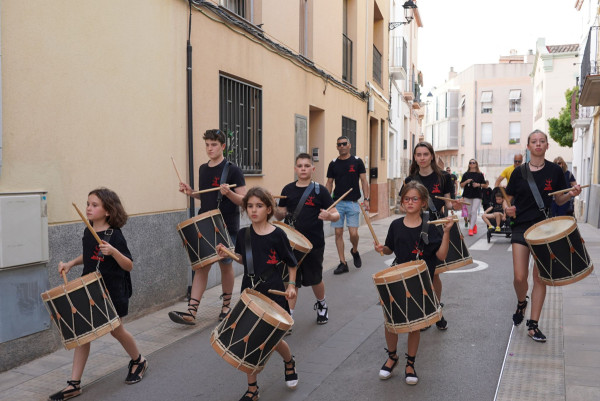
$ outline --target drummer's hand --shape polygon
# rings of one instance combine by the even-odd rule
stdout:
[[[70,263],[65,263],[61,261],[60,261],[58,266],[58,270],[59,274],[63,274],[63,270],[65,274],[69,272],[71,268],[72,267],[68,264]]]
[[[111,255],[115,252],[115,248],[107,242],[103,240],[102,243],[102,245],[99,245],[99,248],[103,255]]]
[[[375,251],[379,252],[377,253],[382,253],[384,249],[385,245],[379,244],[374,243],[374,247]]]
[[[575,197],[579,195],[582,191],[581,188],[582,187],[578,184],[573,187],[572,186],[572,190],[568,192],[571,197]]]
[[[458,211],[462,210],[462,202],[461,202],[457,200],[452,200],[451,203],[452,203],[452,207],[453,211]]]
[[[190,195],[192,191],[193,191],[191,187],[185,183],[181,182],[179,184],[179,192],[183,193],[187,195]]]
[[[510,217],[516,217],[516,207],[514,206],[510,206],[505,209],[505,214]]]
[[[286,299],[290,300],[296,298],[297,292],[295,285],[291,284],[288,284],[288,285],[285,292],[286,292]]]
[[[220,185],[220,191],[222,195],[227,196],[228,194],[228,193],[232,192],[229,186],[230,185],[225,183]]]
[[[323,209],[321,209],[319,215],[318,214],[318,219],[322,220],[327,221],[331,220],[331,213]]]
[[[448,222],[443,225],[443,229],[444,233],[448,233],[453,225],[454,225],[454,220],[449,220]]]
[[[370,201],[365,199],[363,202],[363,206],[365,210],[365,211],[369,211],[370,209]]]
[[[220,257],[225,258],[229,257],[229,256],[226,252],[222,251],[224,250],[222,249],[226,247],[222,244],[220,243],[216,246],[216,250],[218,254]]]

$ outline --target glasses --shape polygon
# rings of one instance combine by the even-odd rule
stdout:
[[[514,160],[514,163],[519,164],[523,163],[522,162],[522,160]]]
[[[476,164],[478,163],[474,161],[470,161],[469,164]]]
[[[422,198],[414,196],[416,197],[404,197],[403,200],[404,203],[409,203],[411,202],[416,203]]]
[[[337,145],[337,147],[341,147],[349,145],[348,144],[348,142],[338,142]]]

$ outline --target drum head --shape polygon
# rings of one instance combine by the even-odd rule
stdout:
[[[529,242],[549,242],[563,237],[573,231],[576,227],[576,222],[574,218],[569,216],[561,216],[542,221],[534,225],[527,230],[524,235],[525,240]]]
[[[265,295],[257,291],[249,289],[245,289],[241,295],[241,300],[248,305],[249,308],[258,316],[271,325],[277,327],[281,327],[282,330],[288,330],[294,323],[294,322],[290,315],[280,306],[274,301]]]
[[[180,230],[183,228],[195,223],[197,221],[212,217],[212,216],[217,215],[221,215],[221,213],[219,209],[214,209],[193,217],[182,222],[177,225],[177,229]]]
[[[381,284],[399,281],[419,274],[428,268],[423,260],[418,260],[392,266],[373,275],[374,284]]]
[[[302,251],[306,253],[310,251],[313,247],[311,242],[302,234],[298,231],[290,226],[284,223],[276,221],[272,223],[282,229],[286,234],[289,240],[293,247]]]

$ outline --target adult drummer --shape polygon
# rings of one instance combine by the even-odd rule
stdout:
[[[513,322],[516,327],[523,321],[527,305],[528,277],[528,264],[530,251],[524,238],[525,231],[534,224],[547,218],[552,199],[547,193],[568,188],[562,169],[557,165],[545,159],[545,154],[548,148],[548,136],[540,130],[535,130],[528,136],[527,147],[531,155],[530,161],[525,165],[514,170],[506,189],[510,202],[514,201],[514,205],[506,209],[506,215],[515,218],[511,236],[514,277],[514,286],[518,302],[517,309],[513,316]],[[536,342],[546,342],[546,337],[537,326],[546,294],[546,285],[540,280],[537,266],[534,262],[533,281],[533,288],[531,294],[532,305],[530,318],[527,322],[529,336]],[[576,185],[572,190],[566,193],[555,195],[555,200],[558,205],[562,205],[581,193],[580,185]],[[527,170],[531,171],[534,186],[540,194],[544,209],[539,208],[527,178]]]
[[[419,142],[415,147],[413,153],[413,160],[409,172],[410,176],[405,179],[405,183],[415,180],[421,183],[427,188],[431,201],[428,209],[431,215],[432,220],[444,217],[448,210],[458,209],[461,205],[457,202],[447,201],[437,199],[436,196],[443,197],[450,199],[452,191],[452,182],[448,173],[440,169],[436,161],[436,157],[432,145],[427,142]],[[434,289],[439,300],[441,301],[442,289],[442,284],[439,273],[432,278]],[[441,320],[436,323],[436,327],[441,330],[446,330],[448,326],[446,319],[442,316]]]
[[[316,324],[326,324],[328,320],[328,308],[325,298],[325,288],[322,278],[325,242],[324,238],[323,221],[338,221],[340,216],[335,207],[328,211],[326,209],[332,205],[333,201],[327,188],[312,180],[312,175],[315,170],[312,157],[306,153],[301,153],[296,157],[294,171],[298,179],[284,187],[281,194],[284,198],[280,199],[279,206],[275,212],[275,217],[281,220],[285,217],[285,222],[293,227],[306,237],[311,243],[313,247],[298,266],[296,277],[296,288],[299,289],[303,286],[312,286],[316,301],[314,308],[317,312]],[[288,300],[292,317],[298,297]],[[302,206],[298,206],[303,199]]]
[[[203,137],[205,144],[205,148],[209,161],[199,167],[199,190],[221,187],[219,191],[214,191],[201,194],[192,194],[193,190],[187,183],[180,182],[179,191],[193,198],[201,200],[198,214],[219,208],[234,245],[236,240],[236,235],[239,229],[240,215],[238,206],[242,204],[242,199],[246,193],[245,180],[241,169],[224,158],[224,153],[226,145],[226,136],[221,130],[212,129],[206,131]],[[211,264],[196,271],[193,278],[190,299],[188,303],[188,312],[173,311],[168,313],[171,320],[177,323],[189,325],[194,325],[196,313],[206,287]],[[223,304],[218,320],[222,320],[230,310],[230,305],[235,276],[232,264],[232,259],[228,258],[218,262],[221,270],[222,294]],[[227,184],[237,186],[230,189]],[[222,174],[227,167],[226,177]]]

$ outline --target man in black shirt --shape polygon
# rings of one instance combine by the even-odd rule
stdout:
[[[222,131],[213,129],[206,131],[203,137],[206,147],[206,151],[209,161],[199,167],[199,190],[219,187],[219,190],[200,194],[193,194],[194,190],[185,183],[181,182],[179,191],[189,196],[200,200],[199,214],[216,209],[220,210],[233,244],[235,244],[240,218],[239,207],[246,192],[245,181],[243,174],[240,168],[227,161],[224,157],[224,152],[226,145],[226,137]],[[168,316],[176,323],[191,325],[195,324],[195,316],[203,294],[206,288],[211,265],[200,268],[195,273],[193,279],[190,298],[188,305],[188,312],[171,311]],[[235,277],[232,264],[232,259],[228,258],[219,261],[221,272],[223,306],[218,320],[223,319],[231,309],[230,304]],[[223,171],[228,163],[227,176],[222,180]],[[228,186],[236,184],[235,189]]]
[[[293,227],[306,237],[311,243],[313,247],[298,266],[296,277],[296,288],[298,289],[302,286],[311,286],[316,297],[315,310],[317,310],[317,324],[324,324],[328,322],[328,309],[325,299],[325,288],[322,277],[325,242],[323,228],[323,221],[338,221],[340,216],[335,207],[330,210],[326,211],[334,202],[326,188],[312,180],[312,175],[315,169],[312,158],[309,154],[301,153],[296,157],[295,170],[298,180],[285,186],[281,193],[284,197],[279,202],[279,206],[275,212],[276,218],[281,219],[285,218],[286,223]],[[288,300],[292,316],[298,298]],[[303,205],[299,206],[301,199],[304,199]]]
[[[451,168],[447,166],[446,171],[449,175],[452,182],[452,185],[450,194],[452,199],[455,199],[456,197],[458,183],[457,180],[457,176],[451,172]]]
[[[340,215],[340,220],[331,225],[335,230],[336,245],[340,260],[338,267],[334,270],[334,274],[341,274],[349,271],[347,263],[345,259],[343,233],[344,220],[346,220],[352,246],[351,252],[355,267],[360,268],[362,263],[357,247],[359,238],[358,231],[360,210],[358,202],[361,196],[359,185],[359,180],[362,186],[364,196],[364,208],[369,211],[369,186],[366,177],[366,170],[363,161],[350,153],[351,145],[349,138],[341,135],[337,140],[337,148],[340,155],[330,163],[327,172],[327,179],[326,187],[329,192],[333,194],[333,199],[337,199],[351,188],[353,189],[344,199],[337,204],[337,209]],[[334,182],[335,180],[335,188],[332,192]]]

